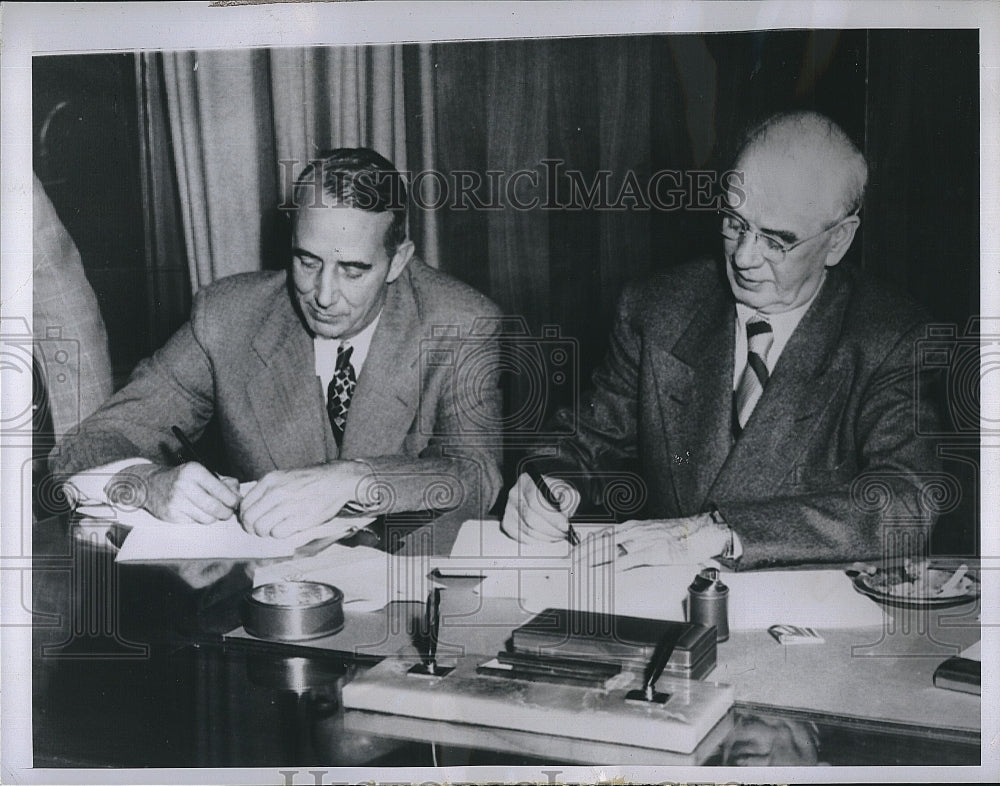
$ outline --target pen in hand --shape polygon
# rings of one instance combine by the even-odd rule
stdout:
[[[540,472],[533,466],[529,464],[525,470],[545,500],[547,504],[553,508],[558,512],[561,512],[561,506],[560,502]],[[573,547],[579,545],[579,538],[573,526],[570,524],[566,533],[566,538]]]
[[[221,476],[211,468],[191,441],[181,429],[175,425],[171,427],[171,431],[180,442],[183,449],[188,455],[191,460],[195,461],[205,467],[216,479],[221,480]]]
[[[171,431],[178,440],[190,459],[202,465],[219,481],[224,482],[223,478],[208,464],[192,442],[182,430],[175,425],[171,427]],[[235,495],[240,498],[238,490]]]

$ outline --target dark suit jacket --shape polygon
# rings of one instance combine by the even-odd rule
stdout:
[[[925,319],[914,305],[843,266],[832,268],[820,293],[783,350],[764,393],[736,444],[731,437],[735,310],[728,285],[716,262],[706,260],[680,267],[624,292],[605,363],[594,375],[594,389],[579,408],[576,435],[560,442],[560,457],[543,461],[543,470],[571,478],[591,503],[604,502],[605,475],[638,464],[640,508],[632,518],[676,518],[718,508],[744,544],[740,567],[760,567],[784,563],[840,561],[880,557],[897,533],[925,536],[932,518],[921,501],[921,488],[937,479],[934,447],[915,433],[919,405],[922,422],[932,424],[936,416],[915,384],[915,344]]]
[[[497,307],[478,292],[414,259],[391,286],[348,413],[342,451],[338,451],[325,408],[325,393],[315,375],[313,341],[291,300],[285,272],[240,274],[222,279],[197,293],[190,320],[157,353],[137,366],[128,385],[111,398],[53,457],[53,470],[68,474],[137,455],[160,462],[179,445],[169,430],[173,424],[196,438],[213,416],[218,418],[231,472],[242,480],[258,479],[271,470],[305,467],[340,458],[366,458],[402,509],[449,506],[464,499],[463,507],[489,509],[500,487],[499,435],[488,430],[500,421],[500,388],[474,389],[464,382],[495,357]],[[426,476],[397,470],[409,458],[437,458]]]

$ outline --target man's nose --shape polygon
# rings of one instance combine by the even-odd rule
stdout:
[[[316,293],[316,301],[319,306],[325,308],[334,305],[340,297],[339,277],[336,265],[324,265],[320,275]]]
[[[750,269],[758,267],[764,262],[763,257],[761,253],[759,239],[755,233],[748,231],[740,235],[736,241],[736,248],[733,255],[736,266],[742,269]]]

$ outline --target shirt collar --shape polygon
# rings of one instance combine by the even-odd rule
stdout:
[[[381,311],[370,324],[357,334],[347,339],[332,339],[316,336],[314,340],[315,373],[323,380],[327,382],[332,376],[334,371],[337,351],[341,345],[352,347],[351,364],[354,368],[356,376],[360,376],[362,368],[366,360],[376,330],[381,316]]]
[[[745,331],[746,324],[754,317],[764,319],[769,322],[775,333],[782,333],[787,336],[791,334],[820,293],[826,281],[826,274],[824,270],[823,279],[810,299],[803,304],[787,311],[770,314],[764,314],[744,304],[737,302],[736,306],[738,326],[741,332]]]

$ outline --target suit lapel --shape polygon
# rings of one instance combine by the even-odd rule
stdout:
[[[796,463],[817,423],[817,416],[837,393],[846,377],[843,366],[848,360],[837,358],[836,352],[847,302],[847,285],[835,269],[829,273],[822,292],[797,327],[781,355],[762,396],[712,488],[713,495],[761,496],[773,490]]]
[[[670,456],[672,478],[680,510],[699,508],[730,450],[730,416],[734,343],[734,307],[724,291],[718,291],[701,304],[701,308],[672,348],[662,343],[651,351],[659,398],[660,411]]]
[[[422,337],[418,305],[414,297],[408,269],[389,288],[384,306],[348,412],[342,452],[343,457],[370,457],[399,453],[401,449],[401,436],[408,432],[416,413],[420,385],[418,365]]]
[[[270,316],[252,342],[259,366],[248,378],[247,394],[266,446],[276,467],[300,467],[323,462],[328,457],[323,427],[328,430],[323,396],[316,381],[312,340],[294,310],[287,291],[283,288],[276,296]]]

